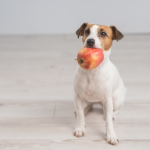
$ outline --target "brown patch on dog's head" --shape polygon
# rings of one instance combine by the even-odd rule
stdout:
[[[81,36],[83,36],[82,40],[83,42],[87,39],[86,38],[90,33],[90,29],[94,24],[89,25],[88,23],[83,23],[80,28],[76,31],[76,36],[77,34],[78,38]],[[89,31],[89,33],[85,33],[85,31]]]
[[[101,44],[102,49],[107,51],[111,48],[112,44],[112,40],[117,40],[117,41],[122,39],[124,37],[122,33],[120,31],[119,32],[115,26],[110,26],[110,27],[103,25],[99,25],[98,32],[98,37],[100,38]],[[106,35],[103,35],[104,34]]]
[[[97,34],[99,35],[97,35],[99,38],[101,42],[101,45],[102,49],[107,51],[111,48],[112,44],[112,33],[111,28],[104,25],[99,25],[98,31]]]

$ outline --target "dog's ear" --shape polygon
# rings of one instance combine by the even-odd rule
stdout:
[[[122,39],[124,36],[120,31],[119,32],[115,26],[110,26],[111,30],[112,28],[112,32],[113,36],[112,34],[112,40],[117,40],[117,41]]]
[[[76,35],[77,35],[79,39],[79,36],[83,36],[84,32],[84,30],[88,24],[89,23],[83,23],[80,28],[76,31]]]

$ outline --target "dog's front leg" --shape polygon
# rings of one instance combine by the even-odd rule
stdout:
[[[113,145],[116,145],[119,141],[117,138],[116,134],[114,130],[113,122],[112,118],[113,114],[113,104],[112,99],[110,96],[108,99],[107,97],[104,103],[103,102],[105,109],[106,124],[107,138],[107,142]]]
[[[84,103],[83,99],[79,98],[80,97],[75,97],[75,105],[77,117],[77,123],[76,128],[74,134],[74,135],[78,137],[84,136],[85,130],[85,124],[84,109]]]

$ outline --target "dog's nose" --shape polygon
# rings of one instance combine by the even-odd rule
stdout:
[[[88,47],[89,46],[93,46],[95,44],[95,40],[93,39],[88,39],[87,42]]]

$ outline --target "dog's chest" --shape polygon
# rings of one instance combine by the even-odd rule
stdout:
[[[101,76],[101,75],[97,73],[98,74],[87,74],[86,81],[87,85],[86,83],[84,94],[84,98],[88,101],[92,102],[96,102],[102,100],[104,91],[104,80]]]

